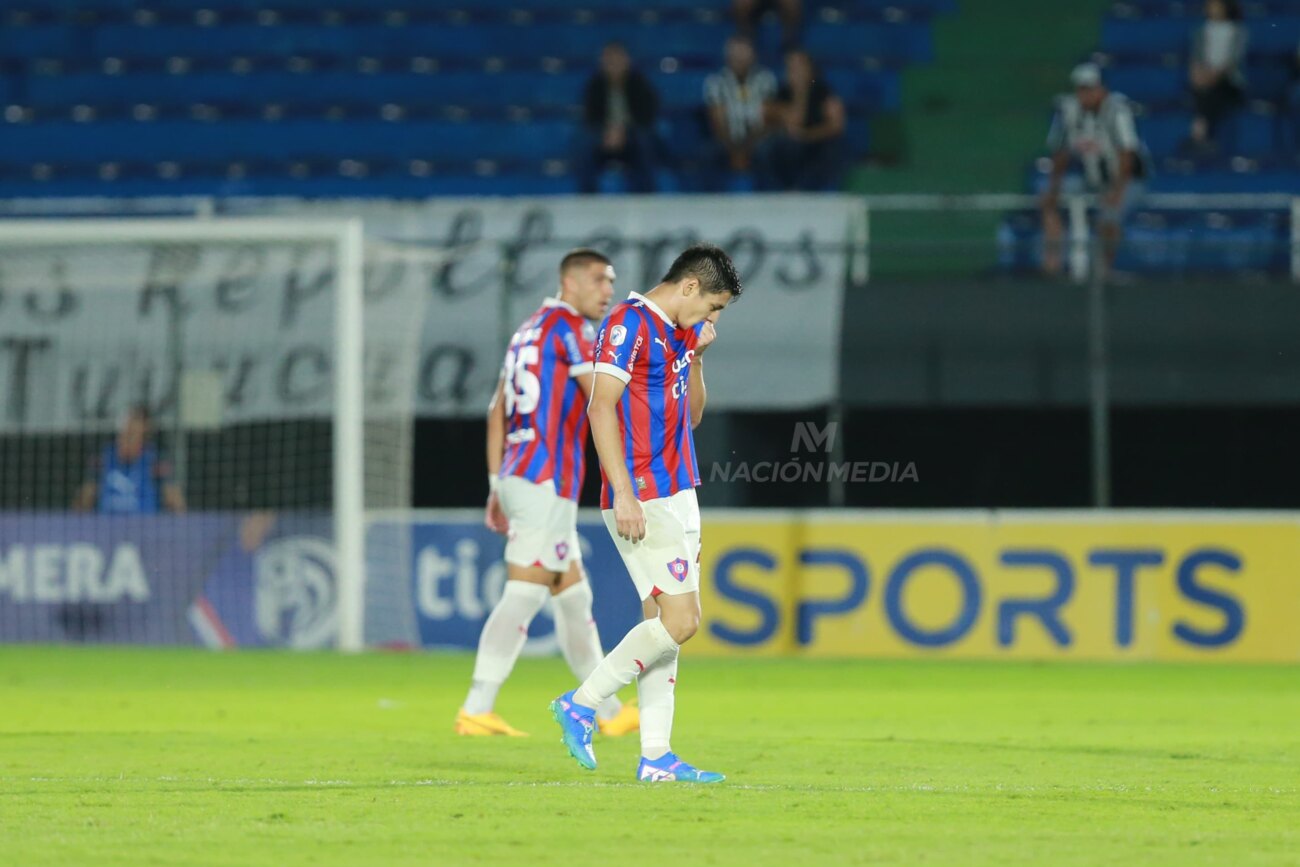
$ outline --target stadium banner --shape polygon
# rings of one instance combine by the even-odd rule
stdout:
[[[1300,662],[1300,515],[1212,513],[779,512],[704,510],[701,586],[703,620],[689,654],[899,658]],[[336,599],[328,516],[261,512],[170,516],[0,515],[0,640],[309,648],[330,647],[335,639]],[[471,650],[504,585],[503,542],[470,510],[400,511],[373,515],[368,530],[367,640],[372,646]],[[578,528],[603,644],[610,648],[640,617],[639,602],[599,515],[584,509]],[[549,607],[533,622],[525,652],[544,655],[557,649]]]
[[[384,517],[370,524],[367,549],[372,559],[381,555],[383,537],[408,539],[412,574],[408,585],[415,628],[410,643],[424,648],[474,650],[483,625],[501,595],[506,578],[503,538],[483,526],[481,514],[452,518],[423,518],[395,515]],[[593,610],[604,646],[610,650],[641,618],[640,603],[602,521],[597,516],[579,521],[578,532],[583,561],[590,576],[593,594]],[[559,652],[550,601],[532,622],[524,652],[530,655],[545,655]],[[402,645],[404,609],[396,606],[394,618],[367,612],[366,632],[368,644]]]
[[[804,512],[779,517],[706,510],[703,527],[702,626],[690,649],[698,654],[785,653],[830,657],[1300,662],[1300,515],[1234,516],[1230,513],[928,513]]]
[[[365,310],[367,411],[373,415],[465,417],[482,414],[494,388],[508,336],[558,285],[558,261],[572,245],[589,245],[610,253],[618,273],[616,297],[652,288],[677,253],[695,239],[716,242],[730,250],[749,293],[719,323],[726,349],[709,356],[716,408],[797,408],[825,404],[837,393],[839,320],[852,240],[862,225],[865,207],[860,198],[836,194],[735,198],[699,196],[440,199],[424,202],[258,200],[226,205],[233,215],[304,217],[360,215],[367,233]],[[128,405],[142,399],[162,418],[180,401],[179,371],[221,383],[223,423],[329,417],[334,395],[333,260],[328,245],[274,244],[140,245],[36,247],[6,259],[0,337],[0,376],[10,396],[0,409],[0,432],[82,431],[109,426]]]
[[[257,647],[323,648],[335,645],[337,619],[331,517],[323,513],[254,512],[135,516],[0,513],[0,642],[30,642],[206,645],[214,648]]]
[[[805,512],[703,510],[701,577],[703,621],[687,652],[691,655],[733,655],[1054,660],[1183,660],[1300,661],[1300,576],[1300,516],[1209,513]],[[484,529],[479,513],[464,510],[410,512],[412,591],[420,646],[471,650],[504,580],[501,538]],[[597,513],[584,509],[578,524],[603,644],[609,649],[639,617],[638,599]],[[530,631],[529,651],[542,654],[550,648],[554,625],[544,613]],[[379,526],[405,526],[396,514]]]

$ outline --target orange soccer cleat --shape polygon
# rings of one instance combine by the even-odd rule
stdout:
[[[471,715],[462,708],[458,711],[455,728],[457,734],[467,736],[491,736],[496,735],[514,737],[525,737],[529,735],[512,727],[495,712]]]

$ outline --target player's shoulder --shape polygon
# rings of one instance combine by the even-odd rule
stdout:
[[[644,320],[645,306],[642,301],[635,299],[626,299],[615,306],[605,320],[604,327],[608,329],[617,326],[621,326],[628,330],[638,330]]]

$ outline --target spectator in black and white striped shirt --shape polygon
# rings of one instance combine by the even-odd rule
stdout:
[[[745,173],[751,171],[754,149],[766,132],[765,106],[777,93],[777,80],[769,70],[756,65],[754,47],[750,40],[742,36],[733,36],[726,42],[726,67],[705,79],[704,94],[711,131],[720,154],[725,157],[725,167],[735,172]]]
[[[1123,95],[1110,92],[1104,85],[1100,70],[1095,64],[1085,63],[1076,67],[1071,75],[1075,93],[1058,98],[1057,109],[1048,137],[1048,146],[1052,154],[1052,165],[1047,187],[1041,202],[1044,237],[1044,270],[1051,274],[1059,273],[1062,265],[1061,241],[1064,229],[1058,198],[1064,186],[1069,194],[1092,193],[1098,196],[1100,230],[1105,247],[1107,266],[1113,264],[1125,217],[1142,194],[1149,156],[1139,137],[1132,107]],[[1083,178],[1066,178],[1067,171],[1075,161],[1082,166]]]

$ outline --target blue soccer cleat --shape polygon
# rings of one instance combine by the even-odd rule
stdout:
[[[700,770],[678,758],[674,753],[670,752],[657,759],[652,760],[642,757],[637,770],[637,781],[651,783],[666,782],[715,783],[725,780],[725,776],[721,773]]]
[[[595,709],[578,704],[574,700],[575,690],[570,690],[554,700],[549,706],[554,719],[562,728],[562,740],[572,757],[585,769],[594,770],[597,764],[592,745],[592,736],[595,725]]]

